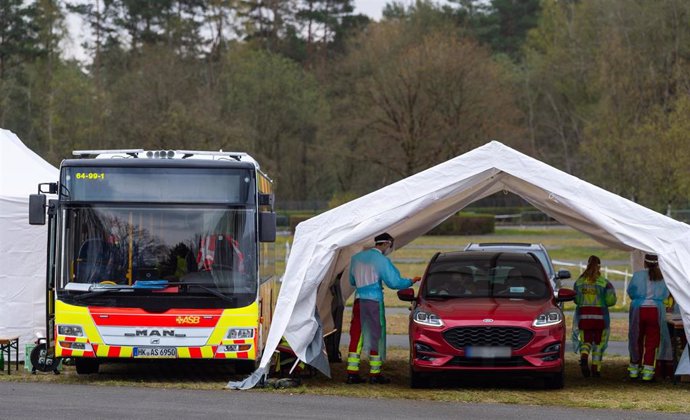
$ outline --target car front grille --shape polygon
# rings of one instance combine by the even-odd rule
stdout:
[[[448,366],[467,367],[512,367],[531,366],[521,357],[517,357],[489,359],[465,358],[466,357],[455,356],[447,364]]]
[[[510,347],[514,350],[524,347],[533,338],[533,332],[527,329],[515,327],[457,327],[449,330],[443,333],[444,338],[449,344],[458,349],[463,349],[468,346],[495,346]]]

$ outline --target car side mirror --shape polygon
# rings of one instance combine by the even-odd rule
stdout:
[[[405,301],[411,302],[415,300],[415,295],[414,297],[415,292],[413,288],[408,288],[406,289],[398,290],[397,295],[400,300]]]
[[[562,302],[570,301],[574,300],[576,296],[576,292],[574,290],[565,288],[562,288],[558,290],[557,301]]]
[[[557,274],[557,278],[560,279],[567,279],[571,278],[571,274],[570,271],[566,270],[559,270]]]

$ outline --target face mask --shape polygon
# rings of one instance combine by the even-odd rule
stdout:
[[[386,256],[390,254],[394,251],[394,245],[392,242],[391,244],[386,250],[383,254],[383,255],[387,255]]]

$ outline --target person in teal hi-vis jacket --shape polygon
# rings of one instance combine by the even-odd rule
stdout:
[[[656,255],[647,254],[644,261],[645,269],[635,272],[627,289],[627,293],[631,300],[629,312],[629,344],[630,364],[628,369],[630,378],[637,379],[642,369],[642,380],[651,381],[654,377],[657,360],[672,360],[672,350],[669,332],[665,322],[665,305],[670,295],[658,265],[658,259]]]
[[[615,305],[617,299],[613,285],[605,278],[600,273],[601,260],[593,255],[589,257],[587,267],[580,277],[576,281],[574,287],[576,294],[575,301],[576,307],[573,321],[572,336],[575,352],[580,354],[580,365],[583,376],[600,376],[603,355],[607,347],[610,333],[610,320],[608,307]],[[589,361],[590,353],[592,357],[590,370]]]
[[[373,248],[362,251],[353,256],[350,263],[349,281],[352,286],[356,287],[355,301],[353,306],[351,324],[346,383],[353,384],[365,382],[359,375],[360,355],[368,350],[369,354],[370,371],[369,382],[373,384],[387,384],[391,381],[381,374],[382,363],[385,359],[386,341],[386,333],[385,310],[383,296],[383,284],[392,289],[403,289],[409,287],[421,277],[416,277],[412,279],[402,278],[399,271],[386,256],[393,248],[394,238],[386,232],[375,237],[375,244]]]

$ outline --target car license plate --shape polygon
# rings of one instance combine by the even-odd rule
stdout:
[[[466,357],[471,358],[507,358],[511,357],[512,353],[511,347],[503,346],[469,346],[465,348],[465,353]]]
[[[174,347],[135,347],[133,350],[133,357],[144,358],[177,358],[177,349]]]

